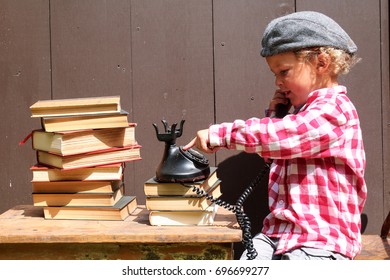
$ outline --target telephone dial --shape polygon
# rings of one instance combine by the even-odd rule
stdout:
[[[156,124],[153,124],[159,141],[165,142],[165,147],[163,157],[156,171],[156,181],[161,182],[178,182],[187,187],[192,189],[193,192],[230,211],[235,214],[239,225],[243,233],[242,243],[247,251],[247,259],[256,259],[257,253],[253,245],[251,230],[251,223],[249,217],[243,212],[243,204],[247,198],[268,172],[271,164],[266,162],[265,167],[246,189],[238,199],[234,206],[220,199],[216,199],[199,188],[192,185],[186,185],[186,183],[201,180],[207,178],[210,173],[209,163],[207,159],[204,155],[192,149],[185,150],[181,147],[176,147],[176,138],[182,136],[184,120],[181,121],[179,129],[176,122],[170,128],[166,121],[162,120],[164,127],[164,133],[160,133]]]

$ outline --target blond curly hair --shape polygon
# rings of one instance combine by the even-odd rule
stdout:
[[[349,73],[350,69],[357,63],[361,60],[354,54],[347,53],[343,50],[338,49],[331,47],[317,47],[313,48],[302,49],[294,52],[298,58],[304,59],[311,62],[313,58],[317,57],[319,54],[324,53],[330,57],[331,61],[330,68],[331,74],[336,75]]]

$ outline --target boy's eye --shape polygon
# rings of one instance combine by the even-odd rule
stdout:
[[[289,70],[287,69],[285,70],[281,70],[279,73],[280,76],[286,76],[287,75]]]

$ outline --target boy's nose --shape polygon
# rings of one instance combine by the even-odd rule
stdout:
[[[281,78],[280,80],[277,76],[275,79],[275,83],[276,87],[281,88],[282,84],[283,84],[281,80]]]

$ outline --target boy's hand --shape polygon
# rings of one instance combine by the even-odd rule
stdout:
[[[272,117],[283,118],[289,111],[292,105],[291,106],[290,100],[286,97],[286,93],[285,92],[280,90],[276,90],[274,95],[271,101],[270,101],[268,109],[266,111],[266,117]]]
[[[269,110],[275,110],[277,104],[281,104],[288,105],[290,102],[288,98],[286,97],[285,92],[280,90],[276,90],[274,95],[272,99],[269,104]]]
[[[201,151],[207,153],[212,153],[216,152],[217,149],[209,146],[209,131],[208,129],[204,129],[197,132],[197,136],[186,145],[182,148],[185,150],[187,150],[193,147],[195,147]]]

